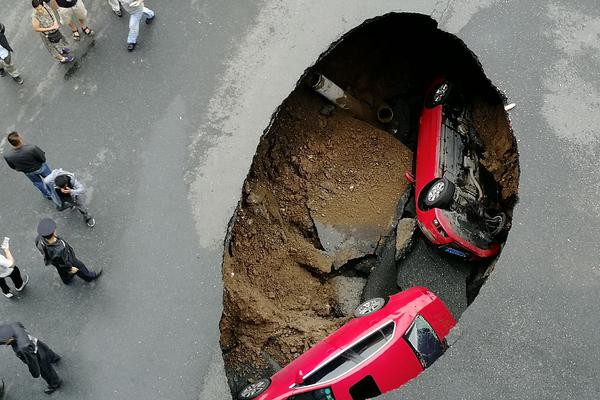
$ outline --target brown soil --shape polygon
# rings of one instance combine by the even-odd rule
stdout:
[[[257,379],[258,369],[267,367],[265,352],[282,366],[286,364],[346,321],[347,317],[341,314],[334,285],[330,280],[336,255],[324,251],[317,234],[314,219],[349,235],[353,234],[376,245],[380,237],[392,230],[397,202],[408,186],[402,174],[412,166],[412,153],[392,136],[337,109],[329,117],[318,113],[327,102],[305,88],[298,88],[284,102],[273,125],[260,143],[244,188],[243,199],[236,213],[224,260],[224,312],[221,323],[221,341],[228,370]]]
[[[520,172],[516,142],[502,105],[497,105],[493,106],[483,102],[479,102],[474,108],[473,117],[475,127],[481,137],[485,150],[484,156],[481,161],[484,166],[492,173],[502,189],[502,198],[512,207],[517,199]]]

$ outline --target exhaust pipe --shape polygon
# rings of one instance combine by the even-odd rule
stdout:
[[[373,121],[373,114],[369,107],[368,107],[352,96],[347,93],[333,82],[321,74],[317,73],[311,73],[308,79],[309,86],[324,97],[340,108],[348,111],[356,117],[365,121]]]

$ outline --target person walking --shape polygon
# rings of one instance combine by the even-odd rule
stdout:
[[[44,218],[39,223],[37,228],[38,236],[36,239],[36,246],[43,256],[45,265],[52,264],[56,269],[63,283],[70,284],[74,278],[75,275],[88,282],[94,281],[100,277],[103,272],[101,268],[97,271],[90,271],[83,262],[76,258],[73,248],[64,240],[56,235],[56,223],[50,218]]]
[[[47,382],[47,386],[44,392],[48,394],[52,393],[62,385],[62,381],[59,377],[52,365],[60,361],[61,357],[48,347],[45,343],[29,334],[21,322],[15,322],[0,325],[0,345],[11,346],[16,356],[28,366],[31,375],[35,378],[41,377]]]
[[[45,153],[37,146],[30,144],[25,144],[22,138],[18,132],[14,131],[7,135],[7,140],[10,145],[9,149],[5,150],[3,155],[5,160],[9,167],[17,171],[22,172],[28,177],[33,184],[42,194],[45,198],[51,200],[51,194],[49,190],[43,182],[43,178],[49,175],[51,171],[46,162]]]
[[[48,176],[43,179],[44,184],[51,190],[51,197],[57,208],[57,210],[62,211],[69,208],[76,208],[82,215],[86,223],[89,227],[95,226],[95,219],[89,213],[83,202],[83,196],[86,190],[83,184],[77,179],[73,173],[60,169],[54,169]]]
[[[88,36],[93,36],[95,32],[88,27],[87,22],[87,10],[82,0],[54,0],[58,7],[58,12],[61,24],[63,25],[68,24],[72,31],[73,40],[78,41],[81,39],[79,30],[74,20],[76,18],[79,22],[83,33]]]
[[[139,25],[143,16],[146,16],[145,24],[151,24],[155,18],[155,12],[145,6],[144,0],[119,0],[123,8],[130,14],[129,27],[129,32],[127,42],[127,50],[131,52],[136,48],[139,33]]]
[[[12,298],[13,294],[7,284],[6,280],[10,278],[15,286],[16,292],[21,292],[25,287],[29,281],[29,276],[25,273],[25,279],[22,278],[20,269],[15,264],[15,260],[9,248],[8,238],[5,238],[0,248],[4,253],[4,255],[0,254],[0,287],[4,296],[7,298]]]
[[[116,16],[120,18],[123,15],[121,9],[120,5],[119,0],[107,0],[109,5]]]
[[[52,56],[62,64],[71,63],[74,59],[66,41],[60,30],[60,26],[55,15],[53,10],[42,0],[32,0],[32,5],[33,9],[31,18],[34,31],[39,32],[43,43]]]
[[[8,73],[13,79],[17,84],[22,85],[24,81],[20,76],[19,72],[12,62],[12,53],[14,52],[7,40],[5,36],[5,26],[0,22],[0,77],[4,77]]]

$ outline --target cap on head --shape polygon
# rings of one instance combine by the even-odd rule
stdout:
[[[56,229],[56,224],[53,219],[49,218],[43,218],[39,223],[37,229],[39,235],[43,237],[51,237],[54,233]]]

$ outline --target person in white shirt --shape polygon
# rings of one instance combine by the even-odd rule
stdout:
[[[144,0],[119,0],[124,10],[130,14],[129,27],[129,32],[127,42],[127,50],[131,52],[135,49],[139,33],[139,25],[143,16],[146,16],[145,24],[151,24],[155,18],[155,12],[149,8],[145,7]]]
[[[0,254],[0,287],[4,296],[7,298],[12,298],[13,294],[7,284],[6,279],[10,278],[15,285],[16,291],[20,292],[24,289],[29,280],[29,276],[25,273],[25,279],[22,278],[19,268],[15,265],[15,261],[7,242],[6,246],[2,248],[4,255]]]
[[[13,50],[10,46],[5,36],[5,26],[0,23],[0,77],[4,77],[8,73],[13,79],[17,84],[23,84],[23,79],[21,78],[17,69],[12,62],[11,58],[11,54]]]

